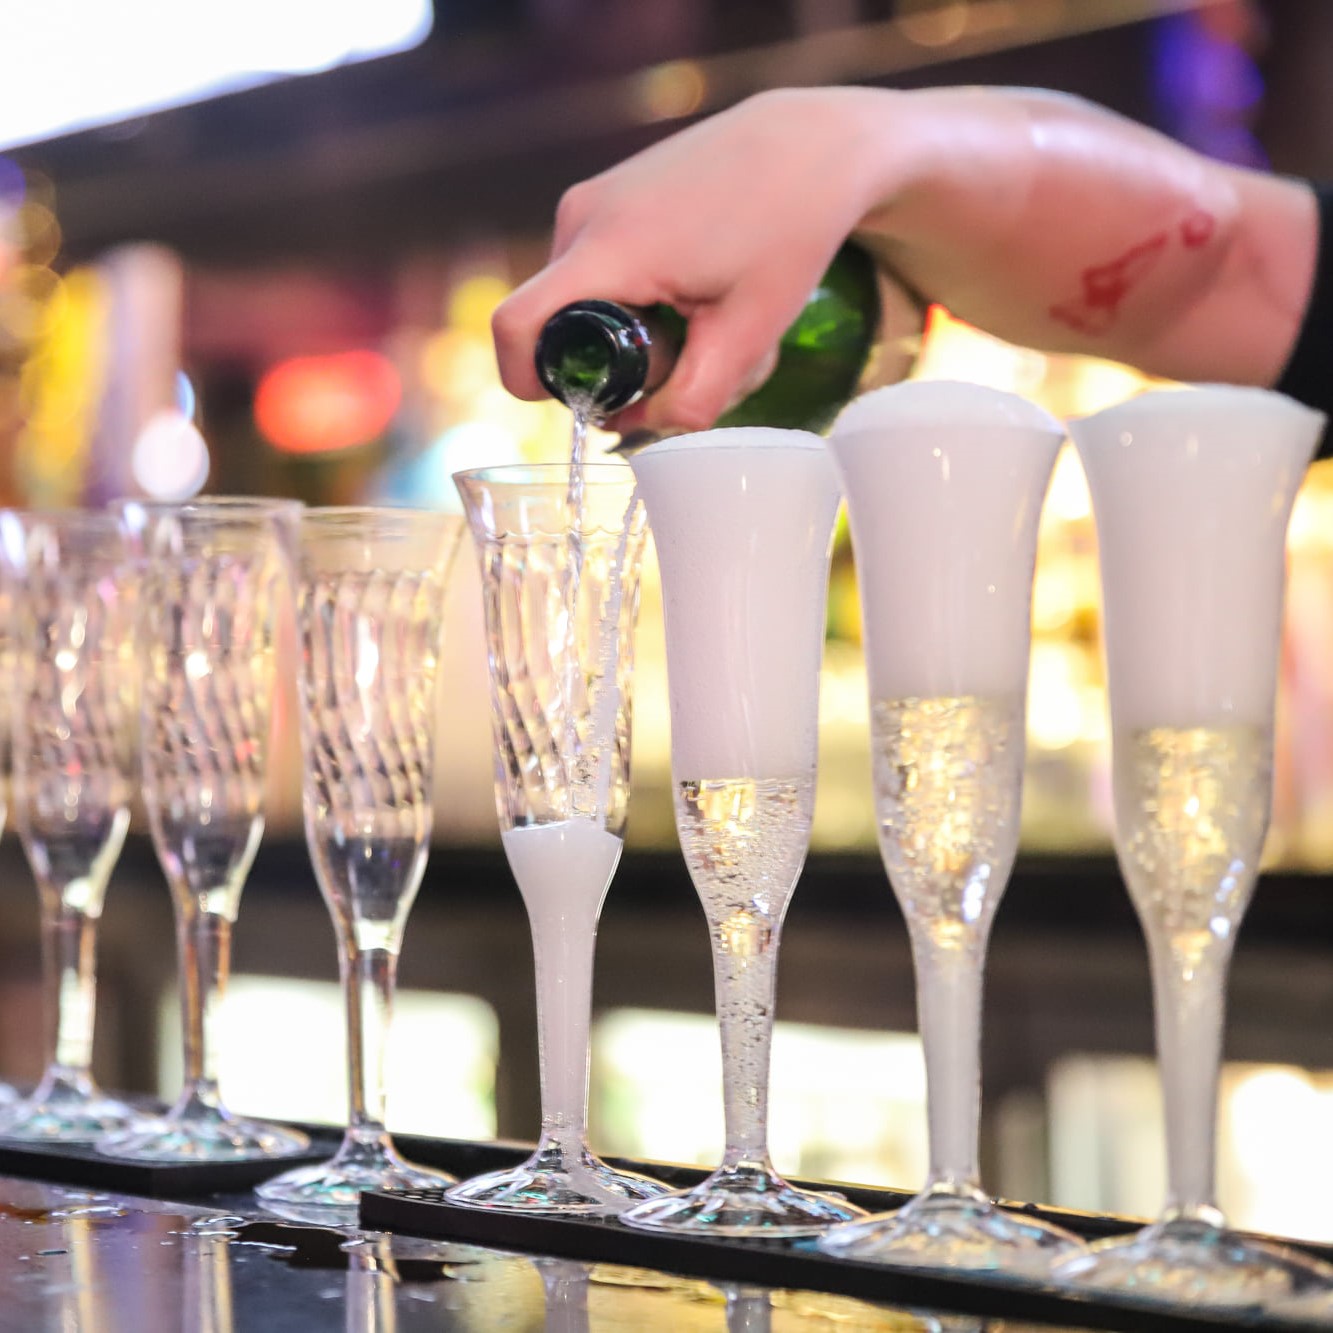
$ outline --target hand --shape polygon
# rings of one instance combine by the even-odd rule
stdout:
[[[615,429],[702,429],[769,376],[781,334],[796,317],[832,256],[875,201],[860,141],[883,138],[887,103],[902,95],[882,90],[841,88],[763,93],[664,141],[566,193],[557,213],[551,263],[498,307],[493,325],[501,375],[507,388],[521,398],[545,396],[532,365],[533,348],[544,320],[567,302],[592,296],[640,306],[665,301],[689,319],[688,339],[669,381],[649,399],[617,415]]]
[[[704,429],[770,374],[777,344],[843,240],[854,234],[902,284],[886,284],[890,337],[915,316],[905,289],[1013,343],[1127,361],[1151,373],[1179,379],[1271,384],[1284,366],[1310,295],[1318,236],[1318,214],[1309,185],[1211,161],[1154,131],[1075,98],[1025,89],[821,89],[766,92],[693,126],[569,191],[560,203],[550,264],[498,307],[494,330],[502,380],[519,397],[543,397],[531,360],[540,327],[555,310],[573,300],[597,296],[634,305],[671,303],[689,320],[688,340],[672,375],[658,393],[614,418],[616,429]]]

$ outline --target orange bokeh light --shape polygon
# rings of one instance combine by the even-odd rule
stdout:
[[[391,422],[401,401],[402,387],[398,372],[386,358],[368,349],[325,356],[292,358],[271,368],[260,380],[253,409],[259,430],[274,447],[293,454],[332,452],[366,444],[378,437]]]

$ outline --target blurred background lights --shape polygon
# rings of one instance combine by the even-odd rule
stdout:
[[[194,386],[188,375],[184,371],[179,371],[176,376],[175,387],[176,406],[182,416],[191,421],[195,418],[197,407],[197,398]]]
[[[153,499],[173,501],[190,498],[200,491],[209,476],[209,453],[204,439],[191,420],[176,407],[161,410],[151,417],[135,441],[131,453],[131,471],[134,481]]]
[[[470,275],[458,283],[450,294],[447,306],[447,323],[470,333],[480,332],[489,339],[490,321],[496,307],[510,292],[512,285],[496,273],[481,272]]]
[[[261,378],[255,397],[255,420],[265,438],[278,449],[297,454],[332,452],[370,443],[385,432],[397,412],[403,392],[398,372],[384,356],[365,349],[327,356],[292,358],[275,366]]]
[[[16,146],[263,83],[411,48],[423,40],[432,27],[432,0],[264,0],[194,0],[122,0],[111,6],[95,0],[42,0],[22,6],[21,22],[11,26],[0,52],[0,146]]]
[[[381,497],[390,503],[426,504],[461,511],[461,503],[452,479],[454,473],[476,467],[504,465],[522,461],[521,451],[515,438],[500,425],[483,420],[463,422],[448,429],[419,454],[402,461],[385,476]]]
[[[680,60],[658,65],[648,70],[639,78],[636,91],[640,115],[647,121],[673,119],[688,116],[698,111],[702,105],[708,88],[706,75],[699,63],[691,60]]]
[[[24,172],[12,159],[0,155],[0,213],[11,212],[17,209],[23,198],[25,191]]]

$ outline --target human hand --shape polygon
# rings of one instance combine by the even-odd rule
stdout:
[[[615,429],[702,429],[764,381],[772,371],[779,338],[801,309],[835,252],[875,201],[862,141],[883,141],[887,102],[901,95],[883,90],[833,88],[763,93],[680,133],[568,191],[559,205],[550,263],[497,308],[493,326],[502,381],[517,396],[534,400],[545,394],[533,367],[533,350],[542,325],[558,308],[579,298],[598,297],[641,307],[664,301],[689,321],[688,338],[671,377],[652,397],[616,415]]]

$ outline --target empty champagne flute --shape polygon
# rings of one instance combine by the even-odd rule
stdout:
[[[230,969],[231,935],[245,881],[262,837],[272,703],[276,688],[275,641],[281,602],[288,598],[299,503],[275,500],[212,498],[180,504],[125,502],[116,508],[141,565],[140,630],[142,673],[140,700],[142,783],[152,840],[171,893],[176,924],[185,1075],[182,1091],[168,1113],[99,1141],[99,1152],[129,1160],[220,1161],[289,1156],[306,1150],[310,1140],[298,1131],[235,1115],[223,1104],[217,1076],[217,1026]]]
[[[829,1232],[819,1248],[841,1256],[918,1266],[1041,1271],[1080,1244],[1070,1233],[997,1207],[981,1188],[978,1160],[982,983],[988,934],[1018,851],[1024,754],[1031,594],[1040,510],[1064,431],[1046,412],[1016,396],[969,383],[911,382],[867,394],[842,413],[829,441],[845,491],[858,576],[870,693],[874,790],[881,857],[908,926],[916,974],[917,1008],[927,1073],[929,1171],[923,1190],[901,1210]]]
[[[542,1121],[538,1146],[525,1163],[468,1180],[448,1191],[450,1200],[466,1205],[552,1213],[610,1214],[665,1188],[639,1175],[615,1170],[593,1154],[587,1144],[589,1038],[593,964],[598,916],[620,856],[628,804],[631,725],[630,688],[644,522],[631,471],[622,464],[496,467],[455,476],[481,563],[495,750],[495,793],[504,851],[529,915],[537,985]]]
[[[1295,1251],[1229,1232],[1214,1193],[1216,1107],[1227,974],[1236,934],[1256,883],[1272,802],[1274,700],[1285,574],[1285,535],[1293,500],[1324,425],[1324,417],[1275,393],[1249,388],[1210,386],[1150,393],[1070,425],[1088,477],[1099,541],[1111,723],[1115,837],[1118,860],[1147,939],[1166,1122],[1168,1197],[1161,1219],[1131,1237],[1101,1242],[1057,1269],[1057,1279],[1138,1299],[1155,1297],[1202,1306],[1251,1308],[1333,1290],[1333,1269]]]
[[[662,579],[671,724],[674,809],[682,852],[709,925],[722,1053],[725,1150],[720,1167],[695,1188],[637,1206],[623,1217],[629,1225],[661,1231],[734,1236],[800,1236],[862,1215],[861,1210],[834,1196],[795,1188],[774,1171],[767,1144],[769,1066],[780,929],[807,853],[813,817],[816,772],[818,699],[831,545],[840,495],[832,463],[820,437],[804,431],[735,427],[679,437],[650,446],[632,460],[654,535]]]
[[[306,510],[300,518],[297,564],[297,620],[301,649],[300,685],[304,824],[316,877],[334,923],[346,1009],[350,1120],[339,1150],[326,1162],[291,1170],[257,1187],[262,1202],[284,1215],[326,1221],[354,1219],[361,1192],[439,1188],[453,1177],[407,1163],[399,1156],[385,1127],[386,1057],[398,961],[407,917],[424,873],[430,844],[437,696],[436,683],[448,571],[463,528],[459,517],[421,510],[346,507]]]
[[[95,939],[107,885],[128,830],[135,780],[137,658],[134,632],[136,571],[115,515],[101,512],[0,513],[0,546],[15,589],[15,678],[13,684],[13,815],[37,887],[40,906],[47,1068],[33,1093],[0,1115],[0,1137],[30,1141],[89,1142],[133,1119],[131,1107],[100,1092],[91,1074],[96,995]]]

